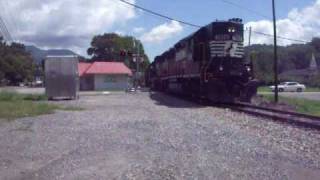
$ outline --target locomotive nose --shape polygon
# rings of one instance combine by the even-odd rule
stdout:
[[[246,84],[245,84],[243,89],[241,91],[240,101],[245,102],[250,102],[253,96],[255,96],[257,93],[257,88],[259,84],[259,81],[257,80],[252,80],[250,81]]]

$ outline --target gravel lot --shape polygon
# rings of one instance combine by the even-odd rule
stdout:
[[[162,94],[143,92],[145,93],[129,94],[120,93],[102,96],[82,96],[78,101],[59,101],[54,103],[84,107],[87,110],[75,112],[66,112],[60,111],[54,114],[30,118],[19,119],[12,122],[4,122],[0,124],[0,179],[101,179],[228,179],[320,179],[320,132],[295,127],[223,109],[199,105]]]

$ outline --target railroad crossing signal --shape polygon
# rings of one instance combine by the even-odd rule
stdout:
[[[133,56],[133,62],[139,62],[140,63],[144,61],[144,60],[143,56],[139,55],[139,57],[137,54],[133,54],[132,58]]]

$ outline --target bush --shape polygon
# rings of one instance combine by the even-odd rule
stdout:
[[[311,77],[309,82],[310,86],[316,87],[320,87],[320,74],[317,75],[312,77]]]

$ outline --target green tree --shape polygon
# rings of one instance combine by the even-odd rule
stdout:
[[[312,54],[314,52],[314,48],[309,44],[295,44],[287,46],[278,46],[278,73],[281,73],[293,70],[302,69],[307,69],[309,66]],[[246,56],[246,60],[250,59],[250,55],[253,62],[255,75],[258,79],[263,81],[266,83],[273,83],[273,61],[274,63],[273,46],[271,45],[253,45],[245,48]],[[317,45],[318,41],[315,41],[314,44]],[[320,42],[319,47],[320,49]]]
[[[313,38],[310,44],[314,49],[314,53],[317,60],[317,63],[319,67],[320,65],[320,38]]]
[[[91,47],[87,51],[88,55],[92,56],[91,61],[112,61],[123,62],[131,69],[136,69],[136,65],[131,54],[137,54],[138,48],[143,60],[139,65],[141,71],[144,71],[150,63],[148,57],[145,53],[143,45],[139,40],[131,36],[121,36],[115,33],[106,33],[102,35],[98,35],[94,36],[91,42]],[[121,52],[127,53],[123,56],[121,56]]]
[[[30,54],[25,51],[25,46],[22,44],[17,43],[7,44],[4,42],[3,38],[0,38],[0,80],[1,84],[6,81],[10,83],[11,84],[16,84],[20,82],[26,81],[30,81],[33,79],[34,69],[35,67],[33,63],[33,60]]]
[[[310,44],[316,49],[316,51],[320,52],[320,38],[318,37],[314,37],[316,38],[313,38]]]

